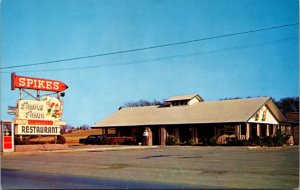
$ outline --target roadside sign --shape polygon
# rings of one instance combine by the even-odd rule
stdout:
[[[12,73],[11,76],[11,89],[14,90],[17,88],[24,89],[29,89],[46,91],[59,92],[66,90],[68,87],[67,85],[60,81],[54,80],[45,79],[41,78],[37,78],[22,76],[18,76],[14,73]]]
[[[17,109],[17,107],[12,106],[8,106],[7,114],[8,113],[10,115],[16,115]]]
[[[60,119],[63,113],[63,100],[59,97],[64,97],[64,93],[60,93],[68,88],[68,86],[62,82],[57,80],[53,80],[41,78],[37,78],[25,76],[18,76],[14,71],[11,75],[11,89],[14,90],[19,87],[20,93],[20,97],[18,101],[16,107],[8,106],[8,114],[15,115],[15,117],[13,120],[14,126],[10,130],[10,132],[3,132],[3,141],[7,143],[11,141],[10,135],[13,140],[13,134],[20,135],[60,135],[60,126],[67,124]],[[39,91],[49,91],[57,93],[57,98],[49,96],[53,93],[47,95],[41,96]],[[24,100],[22,97],[22,93],[23,91],[36,100]],[[25,90],[25,89],[29,89],[37,91],[36,97]],[[6,144],[7,148],[9,148],[10,144]]]

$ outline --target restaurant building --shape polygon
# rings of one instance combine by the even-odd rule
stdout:
[[[92,128],[102,128],[105,132],[110,128],[114,128],[118,136],[133,136],[140,140],[145,129],[149,135],[148,145],[165,145],[168,136],[174,136],[178,144],[186,143],[189,141],[195,144],[201,144],[209,139],[215,139],[218,144],[225,144],[231,139],[248,139],[254,136],[264,137],[265,136],[271,136],[275,134],[276,130],[291,130],[292,126],[287,123],[287,120],[277,107],[271,97],[264,97],[226,100],[212,101],[205,101],[196,93],[191,95],[173,96],[166,100],[163,105],[132,107],[121,108],[114,113],[95,124]]]

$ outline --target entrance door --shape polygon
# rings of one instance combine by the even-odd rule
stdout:
[[[192,132],[192,128],[187,126],[184,126],[179,128],[180,138],[180,142],[183,143],[188,143],[191,138],[192,140],[192,135],[191,137]]]
[[[266,136],[266,130],[267,126],[265,124],[261,124],[261,136],[264,137]]]
[[[251,124],[251,136],[257,136],[257,124]]]
[[[159,127],[151,127],[152,135],[152,144],[155,145],[160,145],[160,136]]]

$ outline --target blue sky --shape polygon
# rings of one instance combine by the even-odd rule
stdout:
[[[299,96],[299,53],[299,25],[275,29],[179,45],[120,54],[34,66],[1,70],[1,119],[12,119],[7,113],[7,106],[15,106],[19,91],[10,91],[10,73],[15,72],[19,75],[59,80],[70,86],[66,92],[63,119],[69,124],[78,127],[83,124],[91,125],[117,110],[119,106],[129,101],[148,100],[160,100],[176,95],[197,93],[206,100],[216,100],[229,97],[270,96],[277,100],[284,97]],[[93,55],[204,38],[253,30],[294,23],[298,23],[299,5],[297,0],[141,0],[9,0],[1,0],[1,67],[28,64]]]

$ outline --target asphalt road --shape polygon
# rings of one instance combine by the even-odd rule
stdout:
[[[201,187],[197,186],[179,185],[175,185],[160,183],[152,183],[140,182],[125,180],[121,180],[109,179],[93,177],[70,175],[58,174],[50,173],[36,172],[17,170],[6,169],[2,169],[1,173],[2,187],[4,189],[186,189],[203,188],[207,189],[213,187],[203,186]]]
[[[299,147],[265,148],[249,149],[246,147],[185,147],[168,147],[152,149],[105,151],[95,149],[84,152],[71,152],[49,153],[9,156],[2,156],[2,186],[5,188],[53,188],[78,188],[82,189],[99,188],[127,188],[131,189],[140,188],[146,189],[153,188],[159,189],[186,188],[252,188],[266,188],[271,189],[294,188],[298,188],[299,184]]]

